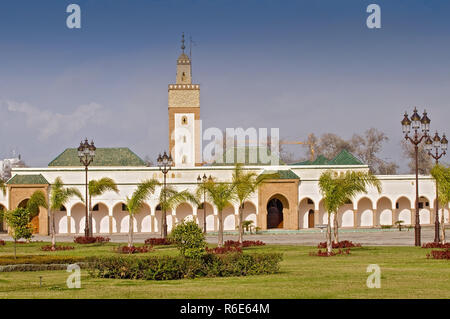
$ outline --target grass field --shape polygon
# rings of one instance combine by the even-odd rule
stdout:
[[[247,252],[282,252],[284,257],[279,274],[244,277],[212,278],[191,279],[171,281],[145,281],[90,278],[86,270],[82,270],[81,289],[67,289],[66,282],[69,273],[62,271],[28,272],[0,272],[0,298],[223,298],[247,298],[251,299],[262,298],[450,298],[450,262],[445,260],[426,260],[427,249],[412,247],[365,247],[352,249],[351,254],[332,257],[317,257],[309,256],[309,252],[316,251],[314,247],[268,245],[261,247],[246,248]],[[47,243],[18,244],[18,254],[59,255],[103,255],[114,254],[111,249],[118,244],[94,245],[73,245],[77,248],[71,251],[49,252],[40,252],[39,247]],[[381,288],[369,289],[366,285],[367,276],[366,269],[369,264],[378,264],[381,268]],[[176,255],[177,249],[171,247],[157,249],[149,254]],[[0,247],[0,259],[12,254],[12,243]],[[38,282],[42,275],[42,288]]]

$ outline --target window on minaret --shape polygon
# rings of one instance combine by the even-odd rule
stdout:
[[[182,159],[182,164],[185,164],[186,162],[186,156],[183,156]]]
[[[184,116],[182,117],[182,121],[181,121],[183,125],[186,125],[187,123],[187,118],[188,117]]]
[[[183,136],[183,143],[186,143],[186,136]]]
[[[183,72],[182,75],[182,81],[185,81],[185,72]]]

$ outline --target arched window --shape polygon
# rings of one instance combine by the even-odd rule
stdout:
[[[181,121],[182,125],[187,125],[188,123],[187,117],[185,116],[183,116]]]

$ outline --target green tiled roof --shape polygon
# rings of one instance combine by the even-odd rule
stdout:
[[[215,166],[223,166],[234,165],[237,163],[241,163],[245,165],[272,165],[272,163],[278,162],[279,165],[286,165],[277,155],[271,153],[270,148],[265,147],[251,146],[247,146],[245,147],[235,147],[230,150],[226,150],[222,155],[223,163],[214,162],[212,165]],[[267,155],[265,156],[269,157],[269,163],[262,162],[262,159],[260,157],[260,152]],[[233,162],[227,162],[227,154],[233,152],[234,152],[233,157]],[[244,152],[245,156],[244,162],[238,160],[238,154],[242,154],[239,152]],[[256,155],[256,163],[253,161],[253,157],[249,156],[251,152]]]
[[[145,162],[128,148],[97,148],[95,156],[91,166],[146,166]],[[77,148],[69,148],[59,155],[52,161],[47,166],[82,166],[78,157]]]
[[[49,184],[49,183],[41,174],[37,175],[20,175],[16,174],[6,183],[9,184],[37,184],[42,185]]]
[[[263,175],[273,175],[276,176],[272,179],[299,179],[301,178],[297,175],[291,170],[265,170],[260,174]]]
[[[293,165],[364,165],[364,163],[363,163],[353,155],[351,153],[344,149],[334,158],[330,160],[321,155],[320,155],[313,161],[305,161],[292,164]]]

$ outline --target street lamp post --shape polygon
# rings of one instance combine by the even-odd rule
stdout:
[[[417,108],[415,108],[410,120],[406,112],[402,121],[401,121],[403,132],[405,135],[405,139],[410,141],[414,145],[415,153],[415,160],[416,190],[415,213],[415,246],[421,246],[421,230],[419,212],[419,199],[418,176],[418,147],[424,138],[428,137],[430,121],[425,110],[422,117],[422,119],[417,112]],[[414,133],[413,137],[408,136],[412,127]],[[421,128],[422,134],[418,133]]]
[[[446,138],[445,133],[441,139],[437,132],[432,140],[429,136],[425,141],[426,149],[431,157],[435,160],[437,166],[439,160],[442,156],[446,154],[448,144],[448,140]],[[438,182],[436,179],[436,201],[435,230],[435,234],[434,243],[440,243],[439,228],[439,203],[438,186]],[[433,147],[435,149],[435,153],[433,155],[432,151]],[[442,227],[446,227],[443,224]],[[442,152],[439,151],[442,150]]]
[[[86,209],[85,214],[85,235],[86,237],[91,235],[91,225],[87,202],[88,202],[88,167],[92,162],[95,156],[96,148],[92,140],[90,145],[86,137],[84,143],[80,141],[80,145],[78,148],[78,156],[81,162],[85,167],[85,184],[86,190],[85,205]]]
[[[157,159],[157,164],[159,168],[162,172],[164,176],[163,191],[163,198],[164,202],[162,214],[162,221],[161,234],[162,238],[166,238],[167,236],[167,230],[166,209],[166,204],[165,206],[166,198],[166,176],[169,171],[170,171],[172,164],[173,166],[173,161],[171,155],[168,156],[165,151],[161,157],[160,153]]]
[[[204,214],[203,219],[203,233],[206,234],[206,190],[204,187],[203,192],[203,210]],[[202,178],[201,178],[199,174],[197,180],[198,183],[202,182],[204,186],[207,180],[207,177],[205,173]],[[211,180],[212,179],[210,175],[209,180]]]

